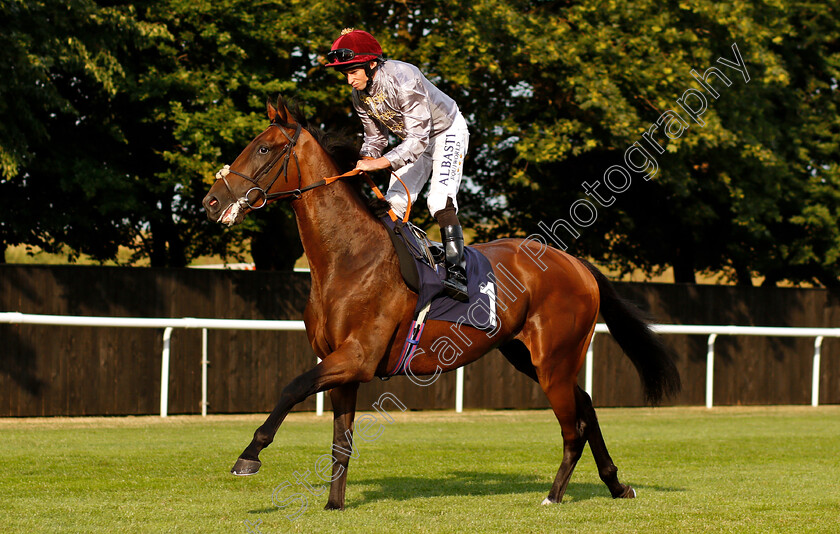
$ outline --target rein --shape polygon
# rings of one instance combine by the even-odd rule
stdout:
[[[281,125],[271,121],[270,126],[276,126],[289,141],[280,153],[257,171],[255,178],[231,169],[228,164],[215,174],[216,180],[223,180],[228,192],[235,197],[234,193],[227,179],[228,174],[234,174],[255,185],[249,189],[235,202],[241,207],[247,207],[254,210],[260,209],[266,206],[270,200],[281,199],[281,197],[300,199],[303,192],[327,185],[344,178],[363,175],[379,200],[385,200],[384,196],[366,172],[356,169],[336,176],[324,178],[307,186],[300,186],[302,180],[300,164],[294,148],[302,131],[302,126],[297,123],[294,135],[290,136]],[[270,193],[270,189],[282,173],[285,179],[288,180],[288,168],[291,157],[293,157],[298,170],[299,187],[295,189]],[[285,159],[266,188],[260,187],[259,182],[263,176],[268,174],[281,157]],[[412,205],[410,194],[405,183],[392,170],[391,174],[404,186],[407,197],[407,206],[402,222],[407,223]],[[258,191],[263,203],[257,205],[253,204],[248,197],[252,191]],[[394,222],[399,218],[391,207],[387,213]]]

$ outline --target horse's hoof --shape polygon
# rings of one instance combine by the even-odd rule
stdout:
[[[631,499],[636,498],[636,493],[635,489],[630,486],[625,486],[625,490],[615,498]]]
[[[257,474],[261,466],[261,462],[258,460],[252,460],[239,457],[231,471],[232,474],[238,476],[245,476]]]
[[[546,498],[542,501],[541,505],[545,506],[553,504],[557,504],[557,502],[552,500],[548,498]]]

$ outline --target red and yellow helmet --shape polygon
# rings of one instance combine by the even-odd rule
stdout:
[[[361,30],[345,29],[337,40],[333,43],[330,52],[325,56],[328,62],[326,66],[344,70],[366,65],[371,61],[381,59],[383,54],[381,46],[371,34]]]

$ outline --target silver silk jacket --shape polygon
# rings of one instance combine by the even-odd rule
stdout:
[[[353,105],[362,122],[364,130],[364,141],[359,155],[379,158],[388,143],[388,130],[403,141],[383,156],[391,162],[392,169],[397,169],[417,160],[429,145],[430,139],[448,129],[460,112],[456,102],[435,86],[414,65],[394,60],[387,60],[379,65],[372,80],[364,91],[353,90]]]

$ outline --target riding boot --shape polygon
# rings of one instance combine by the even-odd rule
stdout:
[[[467,286],[466,267],[466,263],[464,257],[464,241],[462,229],[460,224],[441,226],[441,237],[445,251],[445,266],[447,273],[446,278],[443,282],[445,295],[462,302],[468,302],[469,298]]]

